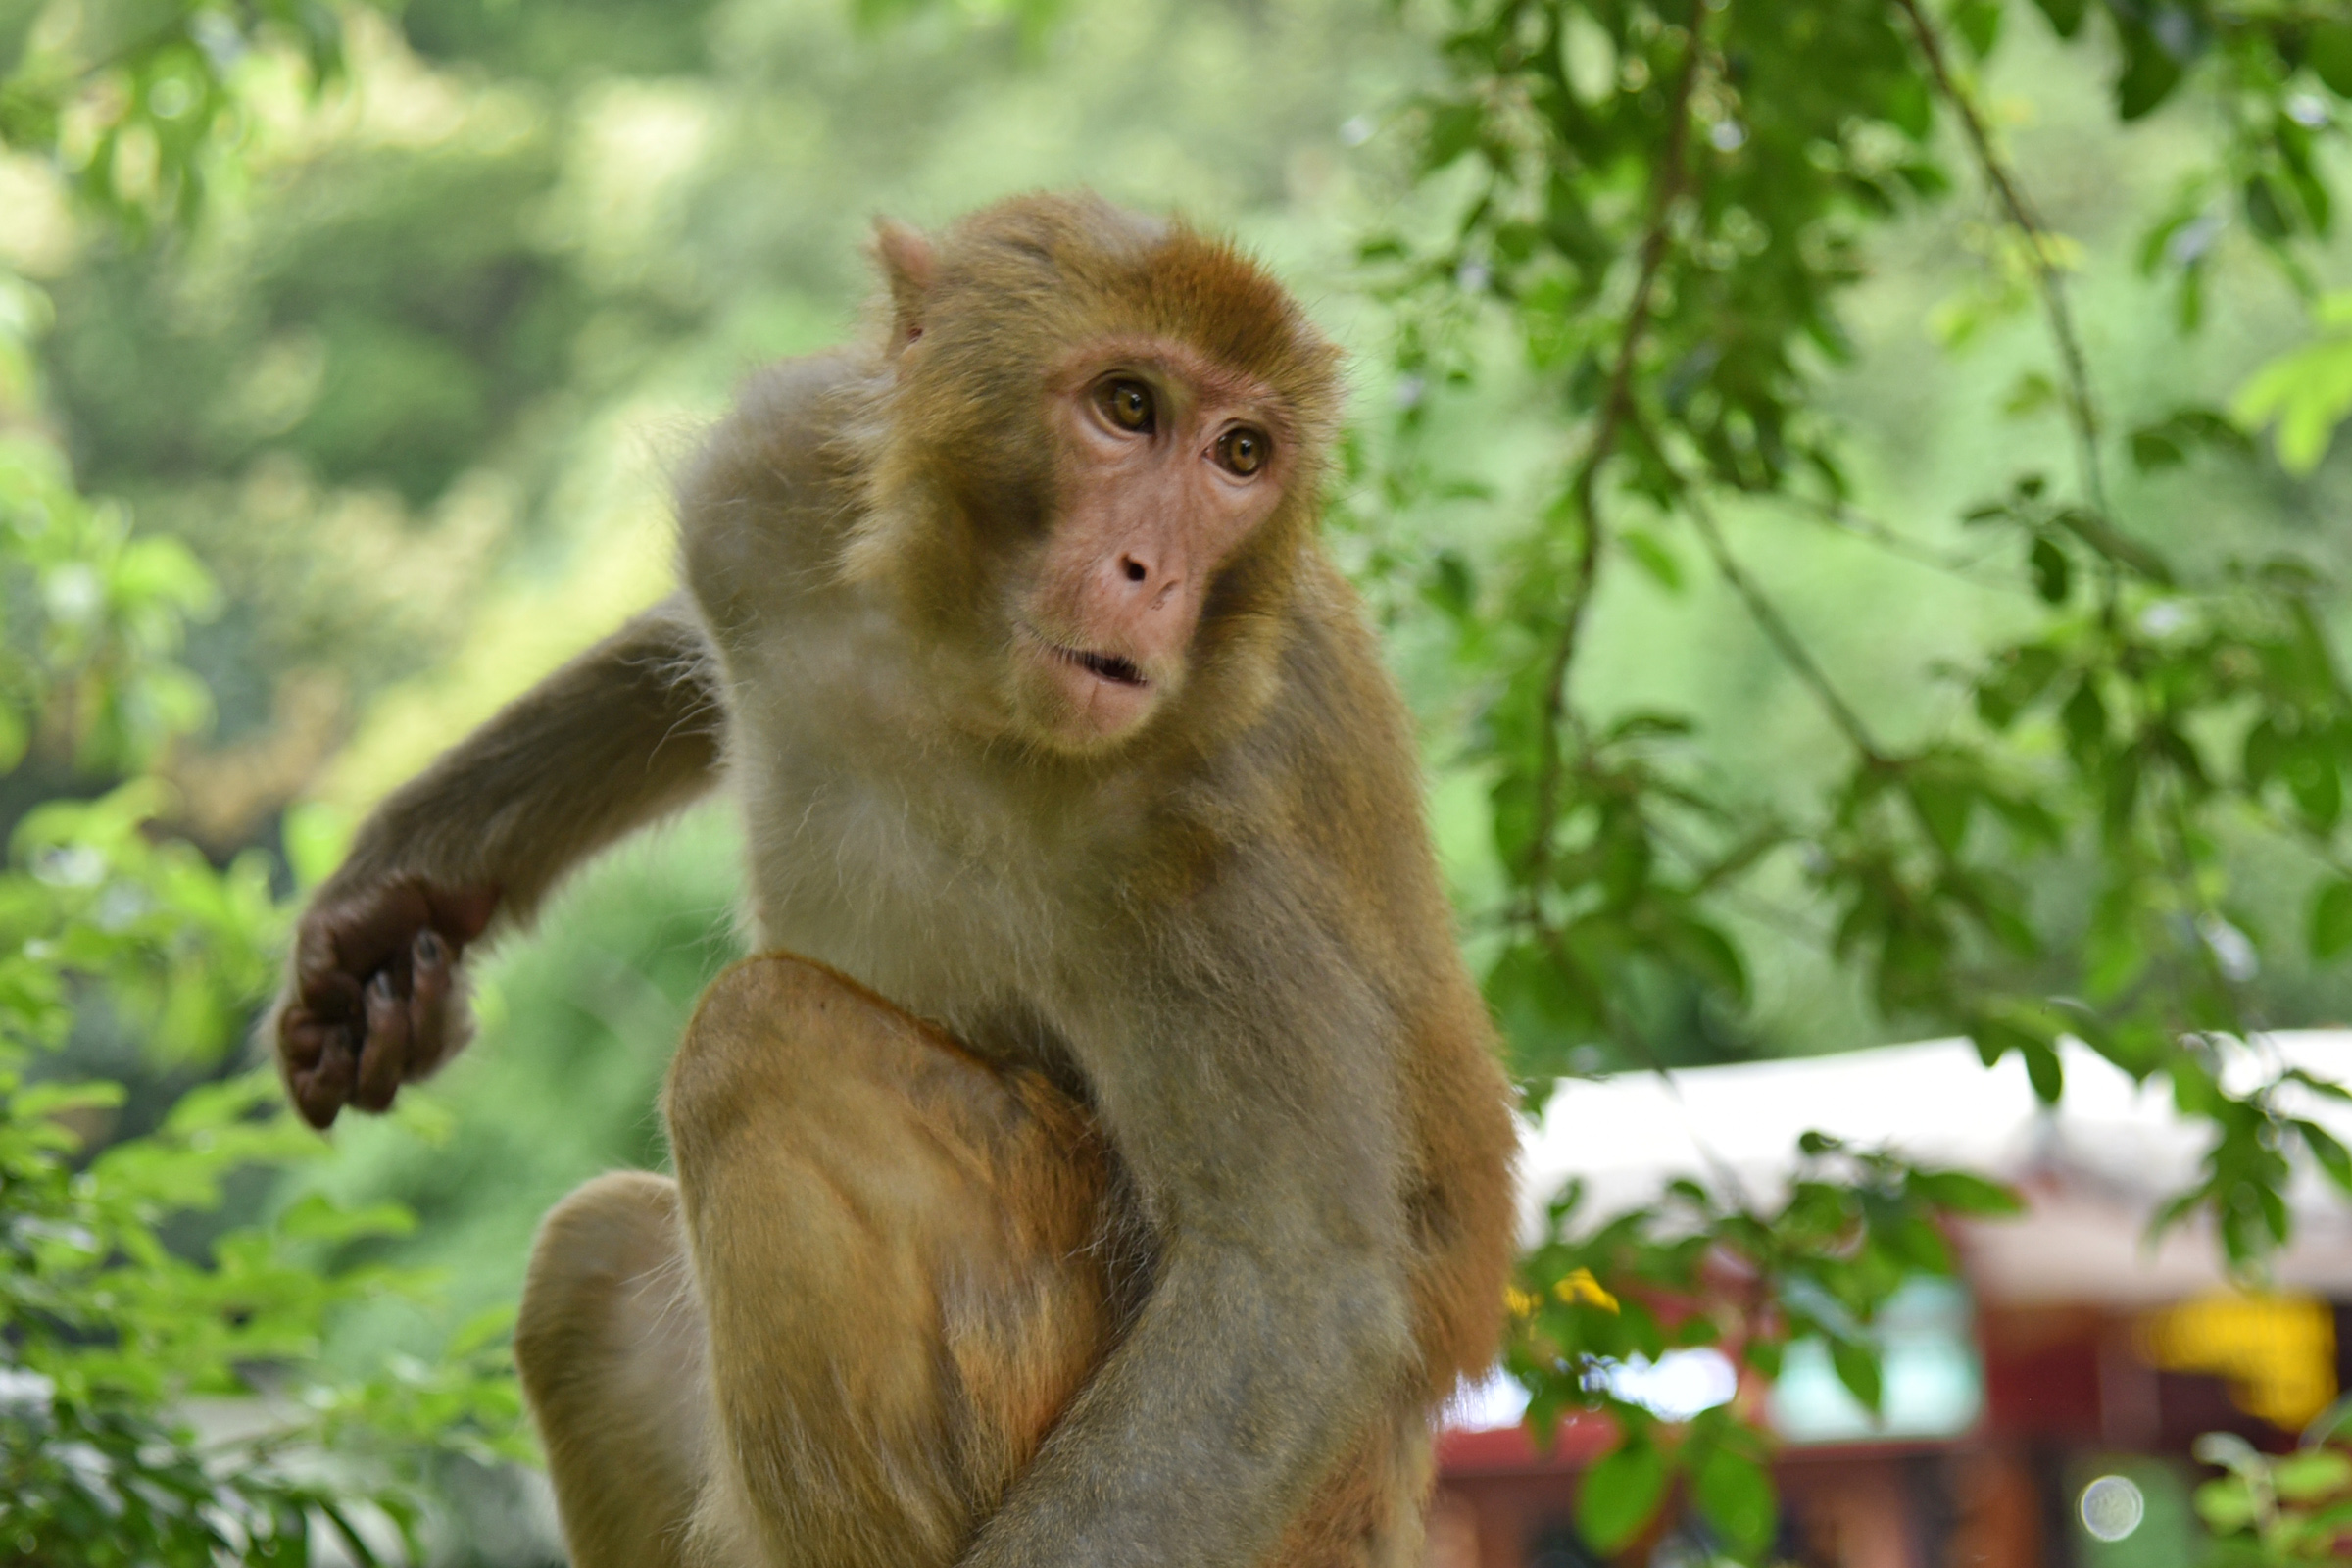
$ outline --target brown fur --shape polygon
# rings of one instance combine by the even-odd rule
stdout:
[[[1338,397],[1334,354],[1279,287],[1229,246],[1086,199],[1038,196],[988,208],[932,241],[887,226],[876,243],[890,292],[872,347],[776,368],[753,382],[681,489],[688,596],[582,659],[392,800],[307,919],[278,1036],[291,1087],[315,1120],[431,1065],[456,1042],[455,954],[493,918],[523,918],[561,868],[716,777],[718,736],[746,816],[753,921],[777,956],[739,966],[712,987],[678,1052],[666,1102],[678,1178],[606,1177],[551,1214],[534,1258],[516,1348],[578,1564],[1399,1564],[1417,1560],[1434,1403],[1493,1355],[1510,1242],[1510,1120],[1482,1004],[1460,964],[1424,830],[1410,726],[1312,525]],[[1130,656],[1144,672],[1098,734],[1039,705],[1028,624],[1050,613],[1067,646]],[[1092,377],[1127,364],[1164,392],[1168,430],[1134,444],[1082,423]],[[1268,475],[1207,478],[1192,465],[1230,415],[1272,432]],[[1130,537],[1171,544],[1168,585],[1131,610],[1097,568]]]

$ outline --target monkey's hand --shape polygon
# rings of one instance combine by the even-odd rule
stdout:
[[[346,1102],[374,1113],[389,1108],[400,1083],[423,1077],[464,1044],[470,1025],[456,969],[466,945],[480,937],[500,903],[497,889],[442,887],[411,875],[357,886],[324,888],[297,923],[290,980],[271,1016],[276,1052],[290,1097],[307,1121],[323,1131]]]

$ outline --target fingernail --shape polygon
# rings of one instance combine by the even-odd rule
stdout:
[[[368,989],[370,995],[388,1001],[395,995],[392,973],[388,970],[383,970],[374,975],[368,983]]]
[[[416,940],[415,949],[417,961],[430,964],[442,961],[445,951],[443,941],[434,930],[427,928],[419,932]]]

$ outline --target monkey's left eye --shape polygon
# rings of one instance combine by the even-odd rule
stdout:
[[[1120,429],[1138,433],[1149,432],[1153,426],[1154,405],[1151,389],[1144,383],[1133,378],[1120,377],[1103,382],[1096,391],[1096,401],[1107,418]]]
[[[1271,440],[1263,431],[1248,426],[1240,426],[1226,432],[1217,442],[1216,453],[1219,463],[1233,473],[1246,477],[1253,475],[1261,469],[1271,450]]]

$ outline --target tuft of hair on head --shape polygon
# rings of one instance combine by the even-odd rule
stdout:
[[[1314,327],[1281,283],[1231,240],[1206,232],[1181,217],[1162,220],[1115,206],[1090,191],[1019,195],[964,217],[947,234],[940,281],[952,288],[958,283],[1013,284],[1025,301],[1049,289],[1077,311],[1090,330],[1108,324],[1183,339],[1234,369],[1266,379],[1292,396],[1336,396],[1339,353]]]
[[[891,307],[890,358],[925,338],[921,424],[933,449],[964,456],[965,438],[1002,437],[1005,394],[1071,347],[1112,334],[1159,335],[1185,342],[1233,371],[1264,382],[1280,394],[1296,421],[1292,434],[1305,452],[1322,452],[1337,434],[1342,401],[1340,354],[1270,272],[1231,241],[1205,232],[1184,220],[1139,215],[1084,192],[1019,194],[965,215],[933,239],[893,223],[878,226],[875,247]]]

